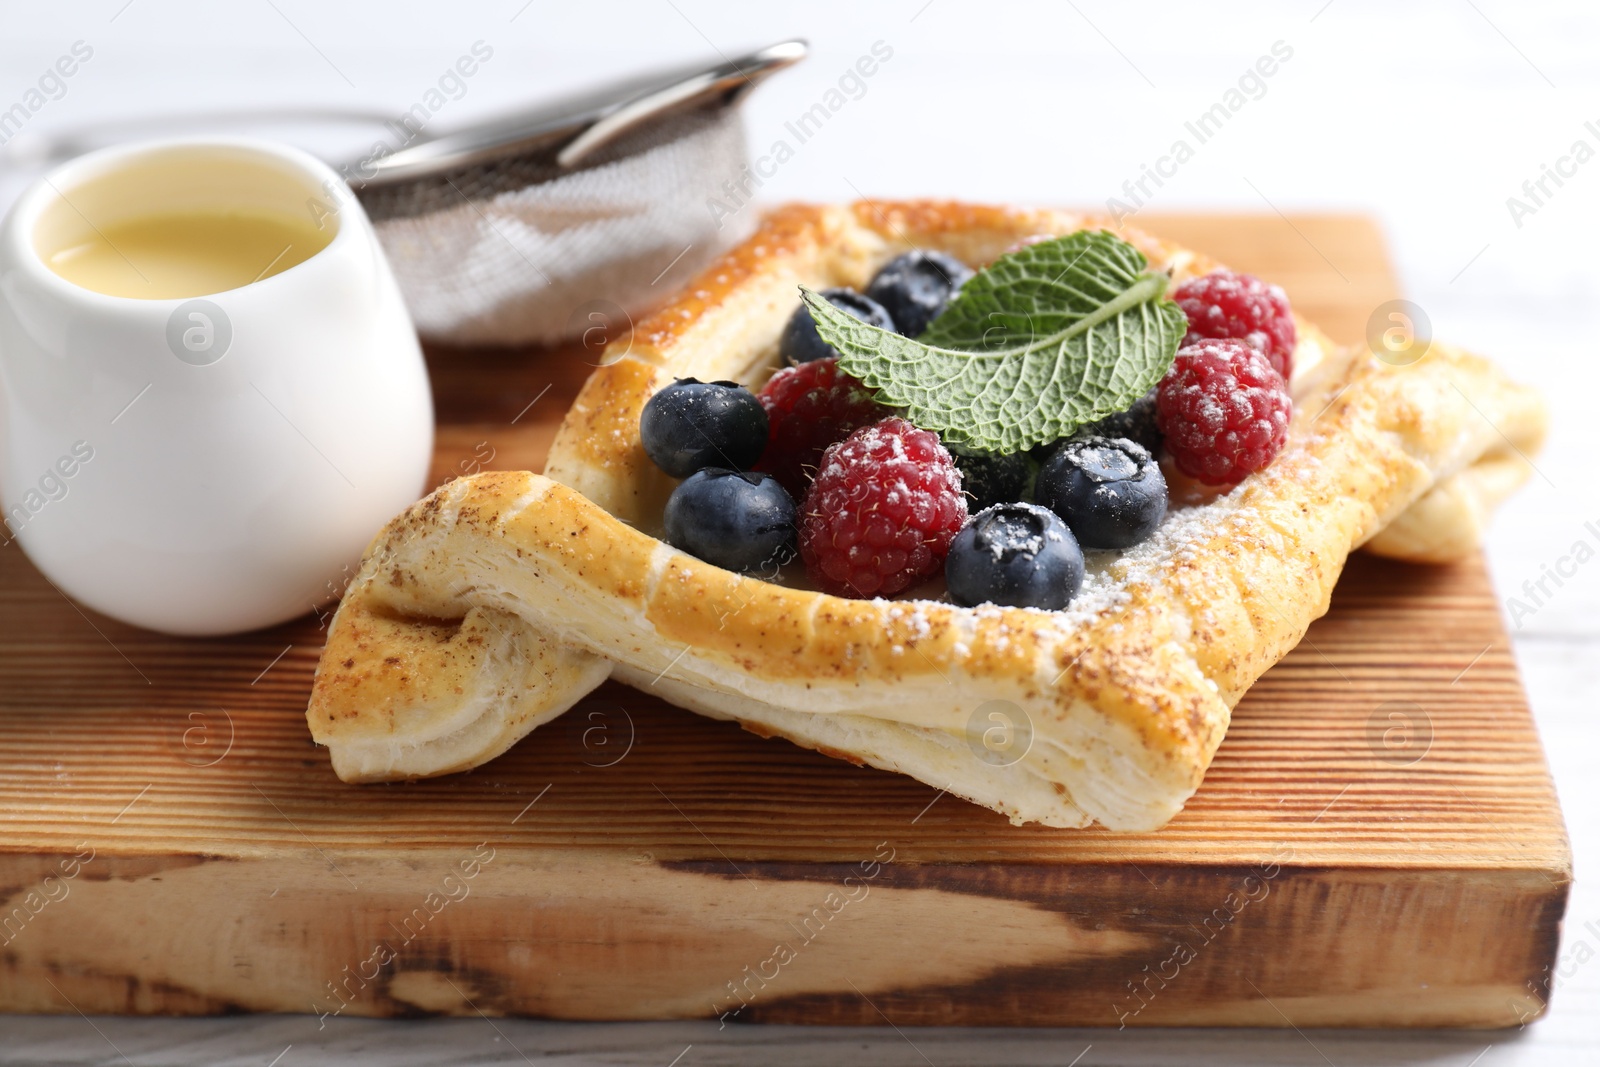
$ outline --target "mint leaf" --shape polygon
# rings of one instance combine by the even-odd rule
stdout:
[[[914,425],[940,433],[947,441],[998,452],[1020,451],[1065,437],[1084,424],[1128,408],[1164,376],[1188,327],[1184,311],[1166,297],[1167,275],[1148,271],[1144,255],[1111,233],[1082,231],[1008,253],[974,276],[920,338],[912,339],[868,325],[837,309],[815,292],[802,288],[802,295],[822,338],[841,353],[841,368],[877,390],[879,401],[901,410]]]

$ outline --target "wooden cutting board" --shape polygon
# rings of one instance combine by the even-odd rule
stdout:
[[[0,550],[0,1009],[33,1012],[198,1013],[268,1011],[358,1015],[523,1014],[576,1018],[995,1025],[1514,1026],[1542,1012],[1572,870],[1564,827],[1482,560],[1437,569],[1353,559],[1325,619],[1242,702],[1201,791],[1168,829],[1149,835],[1025,828],[913,781],[750,735],[611,684],[476,773],[390,787],[342,785],[308,737],[303,714],[327,613],[240,638],[188,641],[137,631],[75,608],[10,545]],[[1359,217],[1208,217],[1147,218],[1142,225],[1284,284],[1300,309],[1344,341],[1361,337],[1370,311],[1396,292],[1376,227]],[[579,346],[552,352],[431,352],[441,425],[436,475],[540,465],[554,428],[594,355]]]

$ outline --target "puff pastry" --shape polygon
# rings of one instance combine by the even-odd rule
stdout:
[[[546,473],[486,473],[448,483],[397,518],[374,539],[333,621],[306,715],[345,781],[383,781],[462,771],[492,758],[612,676],[693,710],[836,756],[907,774],[1024,822],[1148,832],[1166,824],[1198,787],[1241,696],[1323,613],[1347,555],[1360,544],[1402,558],[1442,561],[1473,549],[1489,510],[1523,480],[1546,427],[1541,400],[1484,360],[1440,343],[1410,367],[1385,366],[1364,349],[1340,349],[1302,321],[1289,443],[1273,465],[1226,494],[1174,509],[1155,537],[1122,554],[1091,554],[1083,593],[1063,613],[915,600],[850,600],[728,573],[670,548],[654,536],[671,482],[648,462],[638,442],[639,412],[650,394],[679,375],[762,381],[799,286],[862,285],[880,264],[911,247],[938,248],[979,266],[1023,236],[1111,226],[1090,216],[940,203],[783,208],[667,306],[617,342],[581,392],[555,440]],[[998,705],[1030,739],[1019,759],[988,760],[970,744],[977,712]],[[1155,264],[1183,279],[1216,266],[1197,254],[1121,229]]]

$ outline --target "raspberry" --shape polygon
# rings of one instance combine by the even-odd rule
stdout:
[[[846,440],[830,446],[801,508],[800,549],[809,574],[824,590],[838,595],[864,598],[892,595],[941,571],[951,542],[969,518],[959,474],[949,454],[934,433],[918,429],[902,418],[891,417],[853,432]]]
[[[1230,486],[1270,464],[1285,444],[1292,403],[1284,380],[1260,351],[1239,340],[1203,340],[1182,348],[1157,390],[1157,420],[1165,437],[1166,448],[1184,473],[1209,485]]]
[[[757,469],[772,473],[796,500],[803,497],[827,447],[849,436],[855,430],[884,418],[890,412],[874,400],[872,391],[847,374],[837,369],[837,358],[820,358],[778,371],[758,396],[768,415],[770,425],[767,445]]]
[[[1296,330],[1288,299],[1280,287],[1264,283],[1252,276],[1219,270],[1181,284],[1170,294],[1186,314],[1190,326],[1182,346],[1188,346],[1207,338],[1240,340],[1266,354],[1273,367],[1286,382],[1292,376],[1292,359],[1296,341]]]

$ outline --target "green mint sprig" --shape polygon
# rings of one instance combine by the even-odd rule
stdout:
[[[818,294],[802,287],[802,296],[823,339],[841,353],[840,368],[877,390],[880,401],[901,411],[914,425],[940,433],[948,442],[1009,454],[1066,437],[1082,425],[1127,409],[1164,376],[1188,327],[1185,312],[1166,296],[1168,276],[1147,270],[1147,260],[1134,246],[1109,233],[1082,231],[1011,251],[974,276],[919,338],[913,339],[866,324],[832,306]]]

